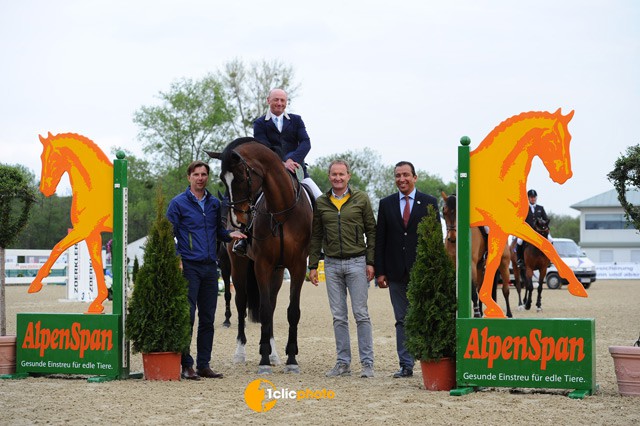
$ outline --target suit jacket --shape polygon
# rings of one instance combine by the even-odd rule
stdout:
[[[548,218],[545,210],[543,206],[536,204],[534,208],[534,212],[531,211],[530,204],[529,206],[527,216],[525,220],[525,222],[531,226],[533,228],[534,224],[534,220],[536,217],[540,217],[546,221]]]
[[[303,166],[305,177],[308,177],[305,162],[305,158],[311,148],[310,139],[307,133],[305,125],[302,119],[299,115],[285,113],[282,117],[283,119],[282,131],[280,132],[273,121],[270,112],[254,121],[253,125],[254,133],[254,138],[274,150],[284,162],[289,158]]]
[[[409,272],[415,261],[418,235],[417,228],[420,221],[427,213],[428,205],[432,205],[439,223],[440,217],[436,198],[432,196],[417,191],[407,228],[405,229],[400,209],[400,202],[398,192],[380,200],[377,220],[375,254],[375,276],[386,275],[388,281],[408,282]]]

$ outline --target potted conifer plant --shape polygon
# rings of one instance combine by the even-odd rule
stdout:
[[[425,389],[430,390],[450,390],[455,387],[456,319],[457,302],[456,295],[455,268],[444,248],[441,224],[437,221],[432,206],[429,212],[421,221],[418,228],[417,258],[411,271],[407,295],[409,302],[409,307],[405,321],[406,348],[420,361]]]
[[[0,375],[11,374],[15,373],[16,351],[16,335],[7,335],[6,328],[5,274],[5,248],[11,244],[27,224],[31,207],[35,200],[35,194],[24,175],[17,167],[0,164]]]
[[[609,180],[613,183],[617,193],[619,201],[625,212],[626,219],[640,232],[640,206],[635,206],[627,200],[627,190],[632,189],[640,190],[640,145],[635,145],[627,148],[626,153],[617,159],[613,169],[608,175]],[[628,396],[640,396],[640,338],[631,346],[609,346],[609,351],[613,359],[619,393]]]
[[[181,353],[187,349],[190,343],[190,310],[187,295],[187,283],[180,270],[179,261],[175,250],[172,225],[164,215],[164,200],[158,192],[156,218],[151,228],[144,252],[143,263],[137,274],[125,324],[127,336],[132,342],[133,352],[141,352],[143,357],[144,375],[147,380],[180,380],[181,366]]]

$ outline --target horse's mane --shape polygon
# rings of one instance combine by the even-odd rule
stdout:
[[[222,152],[220,158],[223,168],[226,164],[230,164],[235,149],[241,145],[252,142],[255,142],[263,146],[273,152],[273,150],[265,144],[256,139],[252,137],[241,137],[234,140],[227,145]]]
[[[561,112],[561,108],[559,108],[553,113],[546,111],[537,111],[523,112],[517,115],[508,118],[494,128],[485,139],[495,138],[501,133],[514,124],[525,119],[556,119],[566,124],[573,115],[573,111],[566,116],[563,116]]]

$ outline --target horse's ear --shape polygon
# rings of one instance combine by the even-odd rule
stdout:
[[[567,123],[571,120],[574,114],[575,110],[572,110],[570,113],[565,116],[565,119]]]
[[[217,159],[221,159],[221,154],[220,152],[204,151],[212,158]]]

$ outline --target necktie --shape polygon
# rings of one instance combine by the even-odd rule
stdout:
[[[403,196],[405,200],[405,204],[403,212],[403,217],[404,227],[406,228],[408,224],[410,216],[410,199],[408,195]]]
[[[275,117],[274,120],[276,126],[279,131],[281,131],[280,119],[279,117]]]

